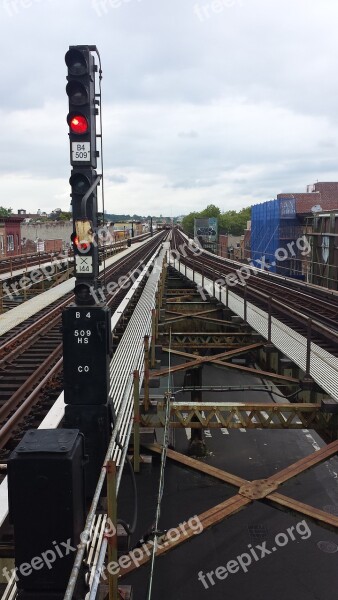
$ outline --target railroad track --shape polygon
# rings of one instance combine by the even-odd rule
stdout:
[[[18,442],[22,435],[22,430],[33,426],[43,419],[50,406],[62,390],[62,344],[61,315],[62,309],[70,303],[74,298],[73,294],[68,294],[59,302],[39,313],[30,325],[5,342],[0,348],[0,439],[1,459],[5,460],[8,453]],[[163,233],[132,253],[128,255],[107,269],[105,274],[101,273],[101,281],[105,276],[105,284],[112,280],[117,281],[120,276],[128,276],[132,280],[132,274],[141,263],[146,263],[166,234]],[[128,289],[118,288],[112,296],[106,300],[113,313],[126,294]],[[25,418],[25,428],[21,425]]]
[[[73,294],[67,294],[62,298],[50,304],[31,317],[27,318],[24,322],[17,325],[0,337],[0,361],[1,359],[3,346],[10,340],[16,338],[22,334],[26,334],[31,331],[30,326],[34,324],[38,320],[49,314],[55,308],[59,307],[60,310],[70,302]],[[149,236],[149,234],[145,234],[131,240],[132,244],[136,242],[145,241]],[[114,251],[117,249],[122,249],[126,246],[124,241],[122,246],[116,246]],[[22,303],[17,302],[13,302],[12,308]],[[101,256],[103,253],[103,248],[100,248]],[[106,258],[111,255],[108,252]],[[9,350],[7,346],[6,351]],[[108,245],[106,249],[108,251]]]
[[[55,253],[45,252],[38,252],[40,253],[27,254],[7,257],[0,260],[0,274],[6,274],[20,269],[24,269],[31,266],[40,265],[52,261]]]
[[[0,275],[6,274],[10,275],[14,271],[20,270],[35,266],[43,266],[44,264],[52,262],[58,254],[57,252],[38,252],[38,253],[15,255],[0,259]],[[108,244],[99,247],[99,255],[103,256],[104,252],[109,257],[113,250],[120,249],[126,246],[127,239]],[[131,238],[131,243],[143,241],[151,234],[146,233],[141,235]],[[72,252],[66,257],[67,258],[72,258]]]
[[[306,337],[310,326],[312,341],[336,356],[338,355],[338,295],[329,291],[321,292],[318,288],[291,282],[285,278],[279,278],[275,279],[273,275],[257,273],[253,270],[248,278],[228,287],[231,291],[253,303],[280,320]],[[194,269],[202,275],[214,281],[225,279],[228,275],[236,273],[241,267],[249,268],[249,265],[226,260],[205,252],[198,256],[185,246],[185,252],[186,256],[182,256],[181,262]],[[178,250],[186,240],[178,231],[174,230],[172,240],[173,249]]]

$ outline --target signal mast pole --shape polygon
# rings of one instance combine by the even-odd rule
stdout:
[[[70,428],[78,428],[85,435],[86,450],[89,456],[86,492],[88,499],[94,491],[109,441],[111,430],[111,409],[108,397],[110,385],[109,367],[112,349],[110,310],[104,302],[97,303],[98,296],[95,292],[99,285],[99,259],[97,229],[98,223],[97,188],[102,177],[96,173],[98,152],[96,145],[96,120],[98,109],[95,91],[95,82],[98,70],[94,56],[97,51],[95,46],[78,45],[70,46],[65,56],[66,65],[68,69],[66,90],[69,101],[69,111],[67,117],[69,129],[71,174],[69,181],[71,188],[73,227],[71,238],[74,252],[75,270],[75,302],[64,310],[63,317],[64,395],[66,407],[65,414],[65,427]]]

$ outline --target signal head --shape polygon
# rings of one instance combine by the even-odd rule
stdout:
[[[89,126],[88,127],[88,122],[85,116],[81,114],[74,114],[74,113],[68,115],[67,120],[69,126],[72,133],[74,133],[80,135],[87,133]]]
[[[88,91],[86,87],[80,82],[73,80],[67,83],[66,92],[69,97],[69,103],[78,106],[86,105],[89,101]]]
[[[84,174],[80,172],[76,172],[71,175],[69,182],[72,188],[72,193],[78,195],[84,196],[86,192],[87,192],[91,185],[88,177]]]
[[[86,74],[88,71],[88,65],[84,54],[82,51],[75,49],[71,49],[67,51],[65,57],[65,61],[69,71],[70,75],[80,76]]]

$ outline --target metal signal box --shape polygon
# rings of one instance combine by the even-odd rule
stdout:
[[[19,598],[53,598],[65,592],[73,565],[76,552],[85,523],[85,498],[84,465],[85,461],[84,438],[76,429],[65,430],[59,429],[44,430],[29,430],[10,457],[8,463],[9,513],[14,527],[15,549],[15,563]],[[84,577],[80,574],[74,599],[81,599],[86,592]]]
[[[88,405],[107,404],[110,384],[109,367],[112,349],[111,322],[111,312],[106,306],[77,306],[73,305],[66,308],[62,314],[63,330],[64,383],[65,404]]]

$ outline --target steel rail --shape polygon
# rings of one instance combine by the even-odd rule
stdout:
[[[33,321],[33,323],[24,329],[0,346],[0,354],[7,352],[10,347],[15,344],[20,342],[21,344],[23,338],[29,337],[36,328],[40,328],[43,323],[56,313],[62,309],[74,299],[74,294],[69,294],[68,292],[66,299],[58,301],[57,305],[49,312],[45,313]],[[132,252],[117,260],[114,264],[109,266],[106,272],[106,277],[110,277],[114,275],[114,272],[122,267],[134,262],[137,257],[144,258],[144,251],[148,249],[148,244],[150,247],[156,238],[156,236]],[[100,278],[101,280],[103,276],[101,271]]]
[[[283,282],[291,289],[297,288],[299,289],[304,288],[314,294],[318,294],[320,296],[333,297],[338,300],[338,291],[320,286],[320,285],[307,282],[300,280],[296,280],[291,277],[268,271],[266,271],[259,267],[253,266],[253,269],[258,277],[265,279],[269,279]],[[217,256],[218,261],[228,266],[234,271],[238,270],[244,266],[250,266],[250,263],[242,262],[238,260],[226,258],[222,256]],[[192,236],[188,236],[181,231],[175,231],[174,235],[185,240],[193,240]],[[203,253],[215,259],[215,255],[206,249],[202,249]]]
[[[4,420],[11,412],[15,411],[11,417],[0,429],[0,448],[4,447],[11,437],[11,432],[30,411],[31,407],[39,402],[39,395],[41,391],[55,373],[55,368],[53,364],[62,354],[62,344],[58,344],[52,352],[14,393],[0,409],[0,420]],[[38,331],[35,335],[13,350],[1,363],[8,363],[14,359],[17,354],[21,355],[23,350],[27,350],[32,343],[53,326],[57,325],[60,315],[57,314],[51,322]],[[116,303],[119,295],[123,292],[123,288],[119,288],[116,293],[108,299],[108,306]],[[114,268],[113,272],[120,271],[122,267],[128,265],[133,255],[129,254],[129,260],[118,261],[119,268]],[[18,409],[17,407],[20,402],[36,383],[39,383],[34,391],[34,388]],[[133,279],[135,269],[131,269],[127,276],[126,283]],[[152,241],[150,250],[146,245],[145,257],[149,257],[154,241]],[[58,371],[62,366],[62,356],[58,362]],[[143,268],[141,280],[142,280],[147,270]],[[57,311],[56,307],[53,312]]]
[[[155,267],[150,275],[147,283],[112,360],[111,375],[112,376],[110,394],[114,392],[113,403],[116,410],[118,406],[117,417],[98,482],[87,518],[85,527],[81,539],[88,539],[95,516],[100,496],[106,476],[106,464],[116,453],[117,441],[121,428],[129,418],[129,430],[131,431],[130,424],[132,409],[133,386],[129,385],[128,376],[142,363],[143,349],[143,335],[151,334],[151,310],[155,304],[155,295],[160,275],[160,269]],[[85,541],[81,541],[78,548],[73,567],[65,594],[64,600],[71,600],[82,563],[86,547]],[[153,260],[157,257],[157,261],[162,262],[169,248],[165,247],[155,253]],[[117,390],[115,389],[116,377],[118,373],[121,378],[125,376]],[[129,345],[129,355],[125,355],[125,346]],[[142,320],[147,312],[150,317],[146,320]],[[131,355],[130,347],[137,342]],[[142,339],[135,338],[136,330]],[[123,360],[119,359],[122,355]]]
[[[3,448],[11,438],[13,433],[13,429],[18,425],[23,417],[27,415],[33,405],[38,401],[40,392],[53,376],[59,372],[62,367],[63,361],[61,357],[51,369],[50,365],[62,351],[62,343],[60,349],[60,346],[56,348],[51,356],[42,363],[36,373],[35,372],[31,378],[30,387],[42,375],[38,374],[49,368],[48,372],[29,395],[22,403],[15,412],[0,429],[0,448]],[[1,409],[2,413],[0,418],[4,418],[3,414],[9,414],[13,408],[14,403],[20,401],[22,394],[22,387],[11,397],[11,407],[6,403]],[[28,380],[26,386],[28,388]]]
[[[62,354],[62,342],[53,351],[39,366],[24,383],[15,392],[0,409],[0,420],[4,420],[14,409],[15,411],[11,417],[0,429],[0,448],[4,447],[11,437],[11,432],[29,412],[32,406],[38,402],[39,398],[39,394],[44,387],[55,373],[62,367],[63,360],[61,357],[57,364],[59,368],[51,367],[56,359]],[[43,333],[57,323],[59,319],[59,315],[57,315],[52,322],[45,326],[42,332],[40,330],[31,338],[24,343],[24,349],[30,346],[32,342]],[[5,363],[13,359],[17,353],[21,354],[23,347],[22,345],[10,353],[2,362]],[[37,382],[39,382],[37,386],[24,401],[17,410],[15,410],[22,398]],[[108,301],[108,306],[113,303],[121,292],[121,287]],[[125,283],[128,283],[133,277],[134,273],[132,270],[129,274]],[[140,279],[143,279],[148,269],[146,266],[142,271]],[[47,370],[48,374],[44,375]],[[43,377],[40,382],[38,381]]]
[[[277,348],[296,363],[302,371],[306,372],[307,338],[276,318],[272,316],[271,341]],[[310,374],[318,384],[322,388],[333,398],[338,400],[337,380],[338,374],[338,358],[312,341],[311,349]],[[268,315],[266,311],[247,301],[247,321],[250,326],[262,335],[265,339],[269,339]],[[244,299],[231,290],[227,294],[225,289],[215,283],[215,290],[220,300],[239,316],[244,318]],[[202,286],[202,275],[195,272],[174,257],[171,264],[180,272],[198,285]],[[213,286],[213,281],[205,279],[204,283]]]
[[[257,268],[247,264],[239,263],[235,263],[235,265],[224,265],[229,274],[234,274],[244,268],[252,271],[250,278],[251,284],[246,284],[247,292],[263,299],[266,303],[268,298],[277,293],[281,296],[281,290],[287,292],[296,299],[285,299],[283,304],[272,298],[280,312],[283,308],[286,312],[286,304],[289,304],[290,318],[294,315],[296,319],[304,316],[304,320],[309,318],[292,307],[297,301],[297,297],[301,298],[308,298],[310,303],[318,303],[319,299],[317,296],[302,292],[289,287],[283,286],[278,282],[272,281],[266,281],[265,283],[273,291],[266,290],[263,292],[256,288],[262,287],[262,278],[257,276]],[[200,273],[204,271],[206,267],[214,272],[215,277],[223,278],[227,276],[221,270],[225,260],[220,257],[214,255],[204,250],[202,256],[195,257],[191,256],[192,253],[188,248],[189,256],[185,253],[180,260],[183,264],[189,263],[192,268]],[[319,328],[319,333],[332,338],[333,332],[322,322],[318,321],[318,309],[315,314],[316,318],[313,322],[314,327]],[[334,318],[338,313],[338,309],[337,298],[334,302],[320,299],[321,307],[325,304],[332,312]],[[328,322],[330,326],[337,326],[337,322],[330,317],[323,317],[323,321]],[[174,240],[175,249],[179,252],[181,247],[177,243],[177,239],[183,235],[175,233],[176,237]],[[237,290],[245,287],[238,282]],[[310,306],[309,311],[313,315],[313,310]],[[201,266],[196,269],[196,264]]]
[[[248,284],[243,284],[238,282],[236,286],[229,286],[232,292],[242,299],[245,293],[247,298],[252,296],[254,300],[265,304],[268,309],[269,301],[275,309],[274,313],[282,313],[286,319],[291,320],[301,325],[302,327],[307,328],[309,321],[309,316],[292,307],[292,305],[288,305],[287,301],[281,302],[272,296],[258,290],[254,287]],[[224,282],[221,287],[228,288],[225,284],[224,274],[217,270],[214,266],[206,268],[204,261],[198,261],[189,257],[183,257],[178,262],[190,268],[193,273],[199,273],[202,277],[201,288],[204,288],[211,296],[213,293],[215,278],[220,279]],[[317,319],[311,319],[311,328],[317,335],[335,345],[338,343],[338,332],[334,331]],[[211,277],[207,285],[203,285],[207,275]]]

